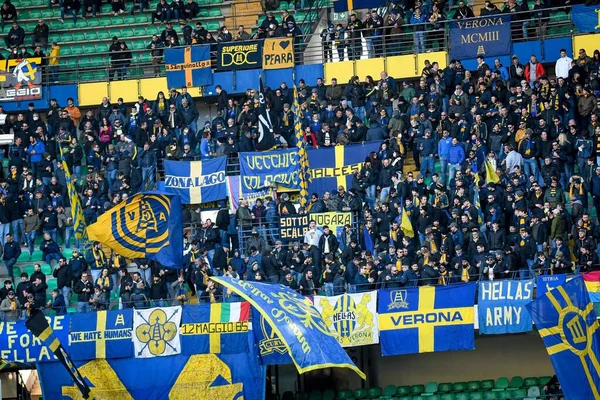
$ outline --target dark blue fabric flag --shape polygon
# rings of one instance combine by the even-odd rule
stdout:
[[[559,286],[563,285],[566,281],[566,274],[556,274],[552,275],[539,275],[537,278],[537,286],[536,297],[540,297],[545,294],[549,291]]]
[[[599,399],[600,375],[600,341],[599,322],[582,277],[578,276],[570,281],[548,292],[526,306],[532,317],[546,347],[566,399]]]
[[[525,280],[521,281],[509,280],[495,280],[493,281],[480,281],[478,308],[479,330],[480,334],[502,334],[527,332],[532,330],[532,321],[530,316],[523,307],[533,299],[533,280]]]
[[[122,358],[131,357],[133,353],[132,330],[133,316],[132,309],[126,309],[115,311],[99,311],[95,313],[79,313],[76,318],[71,319],[71,329],[70,338],[71,356],[73,360],[86,360],[106,358]]]
[[[198,161],[174,161],[164,160],[165,174],[165,182],[159,182],[159,189],[164,190],[167,192],[179,195],[182,204],[197,204],[225,199],[227,196],[227,189],[225,169],[227,157],[217,157],[217,158]]]
[[[210,46],[195,45],[183,48],[168,48],[164,50],[165,68],[168,87],[197,87],[211,85],[213,80],[210,57]]]
[[[286,150],[241,153],[239,154],[240,164],[240,174],[242,193],[243,196],[250,193],[264,189],[266,187],[270,187],[275,183],[290,189],[300,189],[299,166],[299,158],[297,149],[288,149]]]
[[[258,349],[261,360],[261,364],[266,365],[273,365],[290,364],[292,363],[287,346],[285,344],[261,314],[254,308],[252,308],[252,317],[254,338],[258,346]]]
[[[577,5],[573,5],[571,13],[573,23],[579,31],[584,32],[600,32],[600,5],[587,5],[579,4]]]
[[[495,15],[487,17],[472,18],[450,22],[450,58],[460,60],[469,59],[473,59],[480,55],[487,57],[491,57],[511,54],[512,49],[511,20],[511,15]]]

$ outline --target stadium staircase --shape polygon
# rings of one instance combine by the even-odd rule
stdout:
[[[284,392],[280,400],[359,400],[363,399],[382,400],[495,400],[533,400],[543,398],[543,388],[550,379],[550,376],[536,377],[525,377],[516,376],[511,379],[504,377],[498,378],[495,382],[492,378],[480,381],[475,380],[466,382],[444,383],[430,382],[426,384],[397,386],[389,385],[384,388],[374,387],[351,390],[344,390],[336,392],[332,390],[293,393],[289,392]]]

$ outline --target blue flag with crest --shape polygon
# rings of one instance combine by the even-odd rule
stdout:
[[[568,282],[548,292],[526,306],[533,319],[545,345],[566,399],[600,399],[599,389],[600,385],[600,338],[599,325],[593,304],[590,300],[582,276],[577,276]]]
[[[299,373],[320,369],[336,367],[350,369],[356,372],[361,378],[365,379],[365,374],[358,369],[334,336],[330,332],[328,327],[317,310],[309,299],[282,285],[270,284],[244,281],[225,277],[210,277],[216,282],[230,289],[252,304],[261,314],[289,351],[290,356]]]
[[[281,339],[261,314],[254,308],[252,308],[252,319],[253,323],[252,330],[254,334],[254,339],[258,346],[258,350],[262,365],[271,365],[292,364],[288,349]]]

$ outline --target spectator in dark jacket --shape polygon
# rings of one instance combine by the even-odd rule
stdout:
[[[53,289],[52,296],[53,300],[49,301],[47,305],[48,307],[56,312],[56,315],[65,315],[67,311],[67,305],[64,296],[60,293],[58,289]]]
[[[61,257],[58,262],[53,272],[53,276],[57,279],[57,289],[61,291],[64,298],[64,302],[68,305],[70,297],[71,287],[73,279],[73,273],[70,265],[66,261],[65,257]]]

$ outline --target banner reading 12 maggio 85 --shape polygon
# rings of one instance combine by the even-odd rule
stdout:
[[[510,54],[512,49],[511,28],[511,15],[494,15],[494,16],[475,18],[450,22],[450,57],[457,60],[469,59],[473,59],[480,55],[487,57],[506,55]]]

